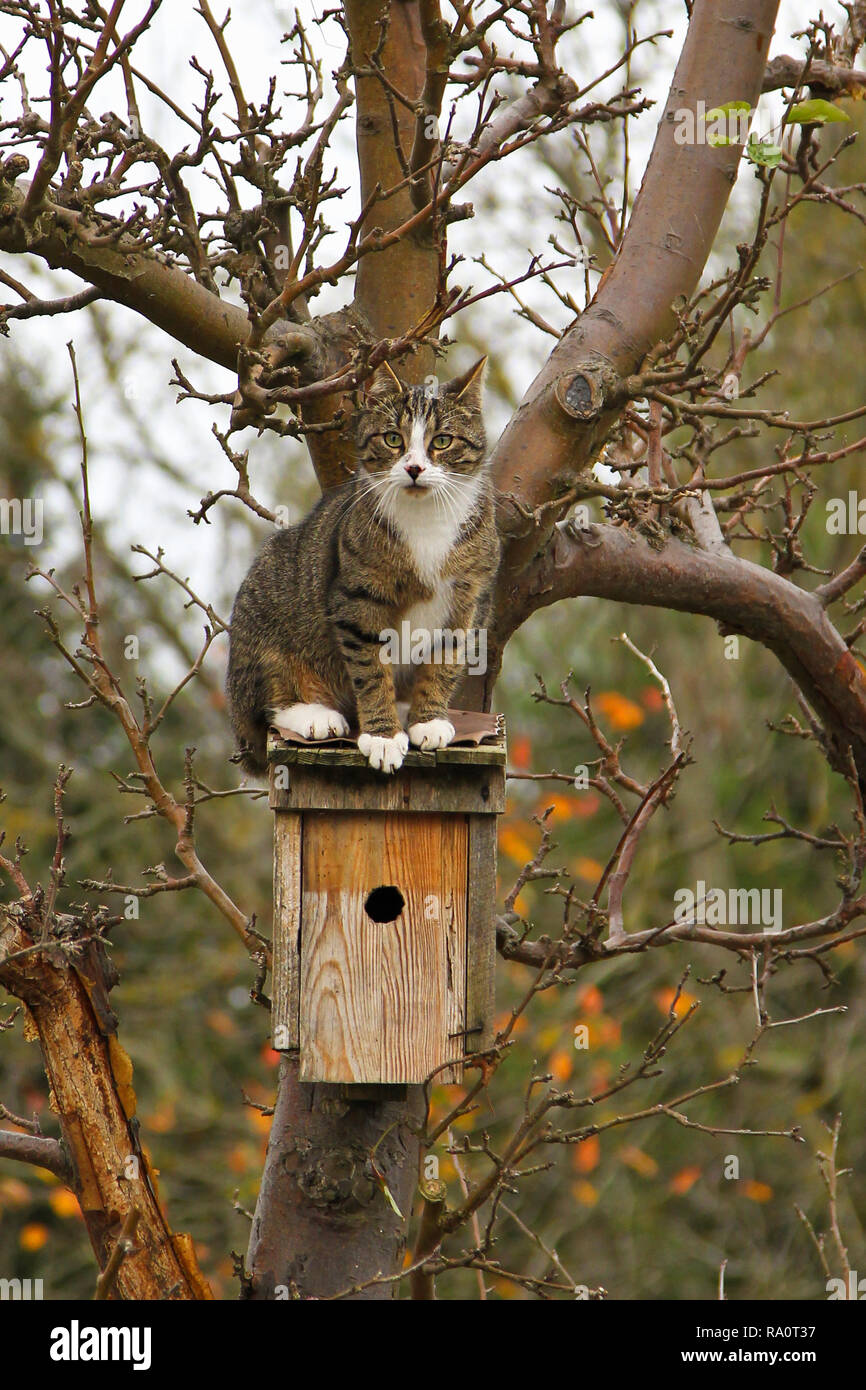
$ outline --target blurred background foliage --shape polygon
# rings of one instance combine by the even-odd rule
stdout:
[[[801,1129],[804,1141],[701,1132],[659,1115],[547,1153],[550,1163],[507,1196],[494,1253],[506,1268],[544,1278],[553,1248],[572,1277],[617,1299],[713,1299],[722,1261],[730,1298],[823,1299],[824,1278],[795,1203],[824,1231],[828,1208],[813,1155],[828,1142],[824,1125],[843,1112],[841,1221],[854,1267],[865,1268],[866,1143],[864,949],[855,943],[833,953],[831,986],[812,962],[795,964],[775,977],[768,999],[776,1020],[843,1003],[847,1009],[771,1033],[741,1082],[689,1104],[690,1119],[730,1129]],[[623,630],[667,675],[695,757],[670,808],[656,815],[643,841],[624,900],[628,930],[670,921],[675,890],[691,886],[782,888],[785,926],[820,916],[837,901],[833,860],[793,843],[728,846],[712,824],[755,834],[769,805],[811,833],[851,824],[848,791],[811,746],[771,731],[794,705],[791,683],[772,656],[742,639],[734,661],[713,625],[698,618],[586,599],[537,613],[510,645],[496,703],[507,715],[513,769],[570,772],[597,752],[575,715],[533,701],[536,671],[553,695],[570,671],[577,696],[590,686],[597,717],[633,776],[649,779],[665,764],[669,727],[656,684],[616,638]],[[277,1058],[268,1046],[268,1015],[249,1001],[254,970],[225,924],[199,894],[158,894],[112,934],[121,980],[112,997],[123,1044],[133,1059],[143,1141],[153,1157],[173,1227],[191,1232],[218,1298],[235,1297],[230,1251],[244,1251],[267,1139],[268,1119],[243,1099],[268,1105],[274,1098]],[[0,741],[7,844],[20,835],[30,848],[24,870],[44,882],[53,845],[52,786],[59,762],[70,766],[66,903],[83,899],[77,879],[105,877],[139,886],[144,868],[161,863],[178,874],[170,831],[158,819],[130,820],[144,803],[119,793],[109,773],[130,771],[130,756],[118,728],[100,708],[66,710],[84,695],[33,615],[47,600],[44,582],[23,583],[28,560],[56,568],[65,587],[80,578],[78,455],[68,387],[27,350],[23,333],[0,356],[0,494],[45,499],[46,535],[38,549],[6,535],[0,547]],[[104,630],[126,690],[143,674],[162,697],[197,653],[202,621],[169,579],[133,580],[151,567],[128,543],[166,544],[166,563],[185,576],[189,556],[207,546],[207,598],[223,616],[266,527],[231,501],[215,509],[207,532],[186,514],[227,472],[199,413],[195,430],[166,430],[144,387],[148,354],[169,372],[165,340],[97,304],[75,328],[94,467],[92,481]],[[520,1119],[527,1079],[545,1071],[581,1096],[601,1091],[664,1024],[682,972],[691,967],[677,1009],[701,1006],[667,1051],[661,1074],[608,1102],[576,1112],[575,1123],[600,1122],[729,1075],[755,1030],[750,992],[725,993],[709,980],[724,967],[728,986],[747,981],[737,962],[703,947],[676,946],[599,964],[537,997],[516,1027],[514,1044],[476,1113],[459,1122],[453,1139],[486,1131],[497,1148]],[[864,280],[860,273],[778,322],[749,370],[776,370],[761,400],[802,420],[838,413],[861,401]],[[0,1160],[0,1272],[44,1279],[46,1298],[89,1297],[96,1274],[74,1198],[50,1175]],[[588,897],[621,830],[605,799],[562,782],[513,781],[500,833],[501,897],[539,844],[536,817],[549,807],[556,848],[549,858]],[[270,932],[271,826],[266,801],[244,796],[205,803],[197,816],[200,856],[237,902]],[[219,641],[200,677],[177,702],[154,740],[160,774],[179,790],[185,747],[195,746],[197,776],[216,790],[237,786],[222,692],[225,642]],[[782,304],[793,304],[860,266],[861,227],[831,210],[803,204],[787,226]],[[2,1037],[2,1103],[56,1133],[36,1044],[25,1042],[20,1018]],[[316,494],[297,445],[251,439],[255,492],[271,505],[288,502],[299,516]],[[814,564],[837,568],[854,557],[859,538],[827,534],[826,501],[857,487],[859,457],[813,475],[817,491],[803,535]],[[563,905],[543,881],[525,888],[517,905],[536,934],[558,935]],[[500,420],[516,402],[532,371],[514,372],[494,362],[491,415]],[[715,457],[720,472],[755,467],[780,439],[736,441]],[[499,962],[498,1003],[503,1024],[530,981],[526,967]],[[492,347],[483,305],[459,324],[460,352]],[[477,1298],[478,1277],[465,1271],[440,1280],[440,1298]],[[749,231],[750,199],[732,209],[718,259]],[[460,1197],[460,1174],[444,1142],[435,1150],[454,1201]],[[533,363],[549,349],[536,329],[515,321]],[[490,1298],[532,1296],[504,1277],[485,1281]],[[858,178],[863,162],[856,146],[841,157],[839,181]],[[441,1087],[432,1094],[435,1117],[446,1115],[458,1092]],[[737,543],[738,552],[768,564],[767,545]],[[770,245],[760,270],[775,277],[778,246]],[[139,637],[138,661],[123,656],[128,635]],[[589,1048],[573,1046],[579,1023],[589,1027]],[[763,322],[738,311],[736,333]],[[495,220],[499,192],[478,214]]]

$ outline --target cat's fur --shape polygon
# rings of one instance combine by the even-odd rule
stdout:
[[[268,725],[316,738],[347,733],[351,724],[360,728],[359,746],[372,766],[389,773],[400,767],[409,743],[426,749],[446,746],[455,734],[446,712],[462,667],[443,661],[407,667],[383,663],[381,633],[409,619],[412,631],[483,628],[499,554],[492,487],[485,464],[486,441],[480,408],[484,359],[463,376],[441,386],[437,395],[402,385],[390,371],[380,372],[361,401],[356,428],[357,472],[351,481],[325,495],[304,521],[268,539],[240,587],[233,609],[227,691],[243,765],[252,772],[264,772]],[[408,735],[402,730],[395,702],[409,700]]]

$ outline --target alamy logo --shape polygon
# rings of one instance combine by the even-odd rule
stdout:
[[[829,1301],[847,1300],[858,1301],[866,1300],[866,1278],[858,1278],[857,1270],[848,1270],[847,1281],[840,1277],[829,1279],[826,1284]]]
[[[704,881],[698,880],[694,891],[690,888],[679,888],[674,895],[675,908],[673,921],[678,924],[720,926],[736,926],[743,925],[762,926],[768,931],[780,931],[782,924],[782,889],[733,889],[726,891],[720,888],[708,888]]]
[[[49,1353],[53,1361],[120,1361],[133,1362],[133,1370],[148,1370],[151,1365],[151,1342],[152,1332],[150,1327],[108,1327],[80,1326],[78,1320],[73,1319],[68,1327],[59,1326],[52,1329]]]
[[[850,490],[846,498],[837,497],[828,499],[826,503],[827,516],[826,529],[830,535],[866,535],[866,499],[861,499],[856,491]]]
[[[379,652],[382,663],[395,665],[448,664],[464,665],[471,675],[484,675],[487,669],[487,629],[430,629],[414,628],[409,620],[404,619],[399,632],[392,628],[383,629],[378,636],[383,645]]]
[[[746,144],[754,112],[747,102],[729,102],[708,111],[703,99],[697,101],[695,110],[680,107],[673,114],[675,144],[684,145],[715,145]]]
[[[13,1300],[43,1300],[43,1279],[36,1280],[15,1278],[10,1279],[0,1278],[0,1301]]]
[[[0,498],[0,535],[21,535],[26,545],[39,545],[43,539],[43,499]]]

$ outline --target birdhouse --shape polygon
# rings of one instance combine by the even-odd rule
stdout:
[[[494,996],[496,818],[505,808],[505,728],[496,716],[452,712],[458,739],[469,730],[469,739],[434,752],[410,750],[396,775],[373,771],[354,744],[288,742],[270,734],[270,802],[275,818],[272,1008],[274,1049],[300,1053],[300,1081],[375,1085],[423,1082],[435,1070],[437,1082],[460,1081],[464,1056],[491,1045]]]

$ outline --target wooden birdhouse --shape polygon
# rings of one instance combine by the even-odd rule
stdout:
[[[300,1081],[375,1085],[423,1082],[438,1067],[437,1081],[460,1081],[464,1056],[491,1044],[494,994],[496,816],[505,809],[505,730],[496,716],[452,713],[458,734],[482,741],[457,743],[436,752],[409,751],[402,768],[390,777],[372,770],[354,744],[287,742],[270,734],[270,802],[275,818],[272,1010],[274,1049],[300,1053]]]

